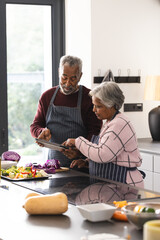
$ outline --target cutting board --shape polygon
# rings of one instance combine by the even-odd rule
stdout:
[[[55,171],[56,173],[60,172],[69,171],[69,168],[65,167],[61,167],[60,169],[56,169]]]

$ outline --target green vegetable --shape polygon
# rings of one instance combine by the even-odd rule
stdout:
[[[29,173],[27,178],[32,178],[33,177],[32,173]]]
[[[31,171],[31,167],[25,167],[26,172],[27,171]]]
[[[3,176],[8,176],[9,175],[6,171],[5,169],[1,169],[2,175]]]
[[[149,213],[155,213],[155,209],[153,208],[148,207],[144,207],[142,211],[142,212]]]

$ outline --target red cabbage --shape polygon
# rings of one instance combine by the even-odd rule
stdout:
[[[51,168],[46,168],[42,169],[47,173],[50,174],[54,174],[55,172],[55,168],[53,167],[49,167]]]
[[[17,161],[17,163],[20,159],[21,158],[19,154],[13,151],[5,151],[7,152],[3,152],[2,155],[2,160],[13,161]]]
[[[51,174],[55,173],[55,170],[60,168],[60,163],[59,161],[54,159],[49,159],[51,160],[47,160],[46,163],[45,163],[42,165],[35,163],[29,163],[24,166],[29,167],[33,166],[32,167],[32,168],[41,169],[43,169],[46,173]]]
[[[52,168],[59,169],[60,167],[60,162],[58,160],[54,159],[50,159],[48,160],[47,160],[45,164],[44,163],[43,168]]]

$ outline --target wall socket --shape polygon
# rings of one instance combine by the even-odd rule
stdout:
[[[130,103],[128,104],[124,104],[124,112],[128,112],[139,111],[143,111],[143,103]]]

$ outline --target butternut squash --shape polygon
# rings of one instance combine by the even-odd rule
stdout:
[[[28,214],[35,215],[52,215],[50,214],[57,215],[62,214],[68,210],[68,200],[66,194],[65,194],[61,192],[58,192],[53,194],[47,195],[41,195],[29,197],[26,200],[24,206],[23,206]]]
[[[30,194],[29,192],[25,198],[26,199],[30,197],[36,196],[40,196],[40,194],[39,193],[31,192]]]

